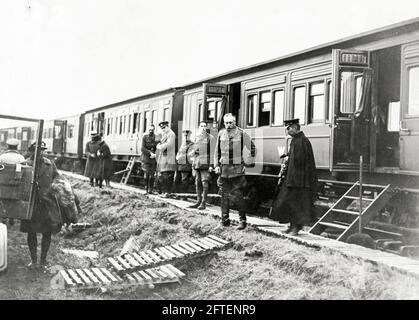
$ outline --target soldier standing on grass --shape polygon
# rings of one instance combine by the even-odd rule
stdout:
[[[244,148],[249,152],[253,159],[256,153],[256,149],[249,135],[242,129],[236,126],[236,119],[233,114],[229,113],[223,116],[225,128],[218,133],[214,155],[215,173],[220,175],[217,182],[221,193],[221,208],[222,226],[230,226],[229,212],[230,204],[230,195],[235,194],[237,198],[237,202],[239,207],[239,213],[240,221],[238,230],[246,228],[246,217],[243,198],[243,190],[246,185],[246,180],[244,175],[245,171],[245,166],[252,166],[247,164],[243,156]]]
[[[169,128],[169,121],[163,121],[159,123],[159,126],[162,131],[162,136],[160,141],[156,148],[159,152],[157,163],[157,171],[159,172],[160,184],[161,188],[164,193],[163,196],[167,197],[172,190],[174,175],[176,168],[176,156],[175,152],[176,136],[174,132]]]
[[[146,192],[152,194],[154,185],[154,178],[156,171],[157,162],[156,161],[156,151],[157,141],[155,133],[155,127],[152,123],[148,129],[148,133],[143,135],[141,149],[142,154],[141,155],[142,169],[144,173],[145,184],[146,188]]]
[[[300,230],[313,219],[314,215],[313,204],[316,198],[317,179],[315,162],[311,143],[300,129],[299,119],[293,119],[284,121],[288,135],[292,137],[289,152],[286,156],[288,156],[288,168],[285,180],[278,194],[273,203],[271,215],[272,219],[277,220],[281,223],[291,223],[286,232],[296,236]]]
[[[194,147],[192,149],[193,164],[192,165],[193,171],[193,175],[195,178],[195,182],[197,197],[197,202],[189,207],[192,208],[197,208],[202,210],[206,208],[206,204],[207,196],[209,188],[209,179],[210,175],[209,170],[212,169],[213,164],[211,162],[213,152],[214,138],[211,134],[208,133],[207,124],[205,121],[201,121],[199,127],[199,131],[195,141]]]
[[[192,174],[192,166],[188,159],[188,155],[194,143],[190,140],[191,134],[191,130],[183,130],[184,138],[178,152],[176,156],[177,163],[177,172],[180,173],[181,186],[180,191],[183,193],[187,192],[189,179]]]

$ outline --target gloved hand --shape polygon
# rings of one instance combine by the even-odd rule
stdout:
[[[221,170],[219,166],[216,166],[214,170],[215,174],[219,175]]]

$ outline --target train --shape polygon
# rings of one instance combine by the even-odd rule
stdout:
[[[131,157],[141,155],[141,139],[149,124],[156,124],[166,119],[177,136],[177,147],[182,141],[182,130],[188,129],[195,133],[200,121],[207,121],[215,135],[222,125],[222,116],[226,113],[233,113],[237,119],[237,124],[251,136],[258,150],[254,167],[245,172],[250,188],[248,192],[249,203],[263,204],[272,197],[272,185],[280,172],[280,150],[286,150],[289,142],[283,123],[286,119],[299,118],[302,130],[311,141],[324,199],[333,199],[333,192],[338,199],[357,180],[362,169],[364,182],[379,185],[389,185],[407,200],[403,202],[409,207],[404,209],[414,219],[409,226],[419,227],[419,61],[419,17],[349,37],[177,87],[163,90],[92,109],[74,116],[45,121],[43,137],[47,144],[50,156],[81,162],[85,160],[84,147],[92,130],[98,131],[110,147],[115,164],[123,168]],[[22,150],[34,136],[34,129],[5,128],[0,130],[0,144],[4,143],[9,136],[20,138]],[[363,159],[363,165],[360,169],[360,155]]]

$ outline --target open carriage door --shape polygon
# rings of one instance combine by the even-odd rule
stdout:
[[[331,135],[330,171],[359,171],[359,156],[363,154],[365,169],[369,169],[370,155],[370,110],[372,75],[372,70],[370,67],[370,53],[366,51],[345,50],[333,49],[332,53],[333,59],[333,77],[332,86],[333,112]]]
[[[400,143],[400,168],[403,170],[414,171],[418,172],[419,170],[418,150],[419,142],[419,41],[402,47],[401,89],[401,115],[399,139]]]
[[[228,101],[228,85],[223,84],[205,83],[203,85],[203,92],[202,109],[203,115],[199,117],[209,124],[213,123],[212,124],[211,129],[219,129],[221,125],[223,114],[227,113],[228,107],[227,103]]]

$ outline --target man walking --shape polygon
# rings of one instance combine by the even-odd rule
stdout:
[[[170,129],[168,121],[163,121],[158,124],[162,132],[161,142],[157,144],[156,148],[159,152],[157,163],[157,171],[159,172],[160,184],[163,192],[163,196],[167,198],[172,189],[174,175],[176,168],[176,156],[175,152],[176,136],[174,132]]]
[[[156,151],[157,141],[155,133],[155,127],[152,123],[148,129],[148,133],[143,135],[141,149],[142,154],[141,155],[142,169],[144,173],[145,184],[147,193],[152,194],[154,185],[154,178],[156,171],[157,162],[156,161]]]
[[[313,208],[313,204],[316,198],[317,179],[315,163],[312,147],[310,142],[300,129],[299,119],[293,119],[284,121],[288,135],[292,136],[289,152],[286,156],[288,156],[288,167],[284,182],[277,196],[274,200],[271,215],[272,219],[277,220],[281,223],[291,223],[285,233],[296,236],[303,226],[309,223],[313,217],[314,212]]]
[[[195,182],[197,197],[197,202],[189,207],[192,208],[197,208],[201,210],[206,209],[206,203],[209,186],[209,178],[210,176],[209,171],[212,166],[213,168],[213,163],[211,163],[211,156],[213,153],[215,143],[214,138],[207,130],[207,125],[205,121],[200,121],[199,129],[192,152],[193,162],[192,167],[193,171],[193,175],[195,178]]]
[[[237,198],[237,202],[239,207],[239,213],[240,221],[238,229],[244,229],[247,225],[243,202],[243,190],[246,185],[246,180],[244,175],[245,171],[245,166],[251,166],[245,162],[243,155],[244,148],[249,152],[253,159],[256,153],[256,149],[249,135],[243,130],[236,126],[236,119],[233,114],[229,113],[223,116],[225,128],[218,133],[214,155],[215,173],[220,175],[217,182],[221,193],[221,208],[222,226],[230,226],[229,212],[230,204],[230,195],[235,194]]]

